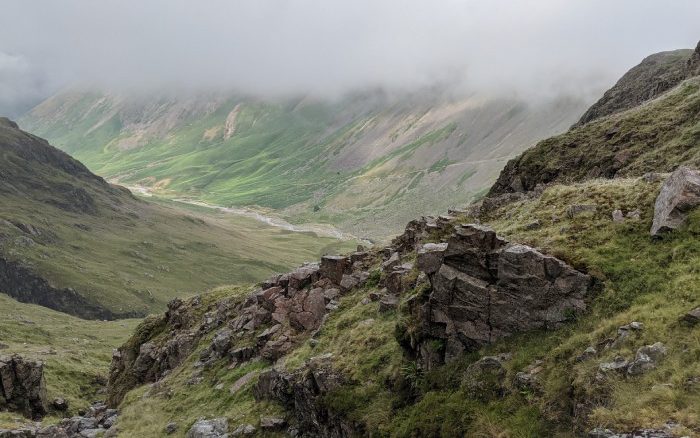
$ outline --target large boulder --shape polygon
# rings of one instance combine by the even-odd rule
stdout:
[[[0,356],[0,409],[15,411],[33,419],[38,419],[47,413],[48,404],[43,369],[43,362],[25,359],[18,355],[11,356]]]
[[[657,198],[655,203],[653,223],[650,232],[652,236],[657,236],[663,233],[676,229],[685,223],[688,211],[700,204],[700,172],[685,166],[681,166],[675,171],[671,175],[664,183]]]
[[[432,289],[427,299],[411,301],[408,308],[421,330],[409,335],[414,339],[404,344],[426,369],[457,358],[466,351],[473,351],[485,345],[512,334],[537,329],[554,329],[586,308],[585,300],[591,281],[589,276],[578,271],[557,258],[546,255],[528,246],[509,243],[487,227],[471,224],[458,227],[444,250],[442,263],[435,273],[435,260],[420,260],[418,265],[431,275]],[[429,257],[427,252],[419,257]]]

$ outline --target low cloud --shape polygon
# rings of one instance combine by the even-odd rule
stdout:
[[[589,94],[599,92],[646,55],[657,51],[694,46],[700,36],[696,18],[700,17],[700,1],[684,0],[663,3],[649,0],[532,0],[443,0],[436,2],[409,0],[266,0],[244,1],[204,0],[146,0],[141,2],[78,0],[48,2],[10,0],[3,2],[0,26],[0,113],[18,112],[37,99],[64,86],[146,90],[161,89],[229,89],[263,95],[302,93],[332,96],[358,89],[377,87],[401,91],[443,84],[468,92],[520,94],[528,98],[566,93]]]

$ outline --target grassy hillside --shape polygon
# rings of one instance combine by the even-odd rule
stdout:
[[[489,193],[496,194],[515,191],[532,190],[541,183],[581,181],[597,177],[610,178],[624,176],[638,176],[648,172],[669,172],[682,163],[697,167],[700,163],[700,78],[696,77],[685,81],[672,90],[654,100],[629,110],[572,129],[566,133],[543,141],[508,163]]]
[[[403,354],[394,333],[407,320],[402,312],[379,313],[377,303],[362,302],[377,287],[375,282],[344,297],[311,343],[304,343],[282,360],[292,371],[312,357],[331,354],[334,368],[343,372],[350,382],[326,396],[325,403],[375,436],[468,436],[501,437],[579,436],[597,426],[625,432],[644,427],[661,428],[668,420],[677,424],[673,431],[680,436],[695,436],[700,433],[699,330],[679,323],[681,315],[700,304],[700,288],[695,271],[699,255],[700,212],[692,213],[688,226],[662,241],[652,241],[648,234],[659,184],[637,179],[619,179],[549,187],[540,198],[522,201],[480,217],[456,218],[455,223],[481,219],[507,238],[535,246],[556,255],[593,275],[601,285],[586,314],[559,330],[513,336],[463,356],[460,360],[423,373]],[[253,401],[251,383],[233,395],[226,389],[241,376],[270,364],[255,361],[229,372],[225,359],[204,370],[202,383],[192,386],[184,383],[197,371],[193,364],[212,339],[207,336],[188,360],[156,385],[134,389],[124,401],[118,427],[126,436],[137,431],[143,436],[157,436],[170,420],[182,426],[175,436],[184,436],[187,426],[200,416],[229,418],[233,425],[256,422],[261,415],[280,414],[281,406]],[[473,392],[463,381],[467,367],[482,356],[510,353],[512,357],[505,361],[504,392],[499,396]],[[658,367],[638,377],[599,372],[599,365],[620,356],[631,357],[639,346],[662,341],[669,351]],[[643,328],[606,349],[600,346],[618,335],[618,328],[633,321],[642,322]],[[569,218],[566,213],[571,204],[596,204],[596,213]],[[516,386],[516,373],[534,368],[536,384],[529,389]],[[617,223],[611,220],[612,210],[640,211],[640,218]],[[595,347],[599,353],[586,360],[578,359],[587,347]],[[246,290],[236,289],[211,298],[240,297]],[[537,220],[541,223],[538,229],[525,226]],[[403,295],[404,302],[413,295],[411,290]]]
[[[566,99],[530,105],[516,99],[455,98],[422,94],[398,99],[373,92],[328,102],[305,98],[268,101],[232,95],[162,96],[132,96],[74,92],[57,95],[36,107],[20,121],[25,128],[50,139],[52,143],[76,156],[96,173],[126,184],[147,186],[165,196],[186,196],[218,205],[256,205],[277,210],[298,222],[330,222],[363,237],[385,238],[413,217],[469,202],[489,186],[506,160],[541,138],[563,131],[584,109],[582,101]]]
[[[251,219],[178,203],[140,200],[122,188],[111,186],[91,173],[78,162],[39,139],[17,129],[6,121],[0,128],[0,200],[5,207],[0,212],[0,253],[7,266],[3,279],[6,292],[36,303],[39,289],[31,275],[47,280],[55,295],[61,291],[68,298],[74,289],[85,301],[80,305],[56,302],[54,308],[82,316],[111,315],[115,316],[142,315],[163,309],[166,302],[176,296],[186,296],[221,284],[255,281],[329,252],[352,247],[350,243],[309,233],[291,232]],[[28,273],[17,274],[19,267],[26,268]]]
[[[106,382],[108,368],[112,353],[112,349],[123,343],[139,322],[138,320],[124,320],[111,322],[95,321],[87,321],[35,305],[20,303],[0,293],[0,355],[18,353],[24,357],[39,359],[45,362],[44,370],[47,387],[47,396],[49,401],[61,396],[69,402],[69,414],[76,414],[79,409],[84,409],[101,396],[98,392]],[[0,429],[16,426],[27,420],[13,413],[0,413]],[[55,418],[49,417],[44,420],[50,423]]]
[[[688,62],[693,52],[691,48],[672,51],[657,53],[645,58],[641,63],[630,70],[590,108],[586,111],[577,124],[582,125],[596,119],[635,107],[664,93],[692,75],[692,69]]]

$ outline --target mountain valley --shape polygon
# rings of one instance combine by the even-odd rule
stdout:
[[[590,108],[576,98],[527,104],[516,99],[444,98],[437,90],[399,99],[379,93],[355,94],[334,102],[306,98],[271,101],[232,95],[167,96],[68,91],[49,98],[20,119],[20,125],[0,117],[0,313],[0,438],[148,437],[227,438],[238,436],[277,437],[514,437],[665,438],[700,436],[700,112],[700,43],[697,48],[654,54],[629,71]]]

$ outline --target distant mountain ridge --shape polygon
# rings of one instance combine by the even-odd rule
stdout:
[[[577,123],[577,127],[597,119],[632,108],[644,102],[659,96],[674,87],[687,78],[700,74],[700,42],[694,52],[691,48],[657,53],[649,56],[638,65],[629,70],[626,74],[593,105],[588,109]]]
[[[543,140],[508,163],[488,193],[492,196],[512,192],[532,191],[540,184],[579,182],[589,179],[640,176],[648,172],[670,172],[681,164],[700,167],[700,135],[698,129],[700,118],[700,44],[694,52],[689,50],[661,53],[647,58],[631,70],[595,104],[587,112],[582,121],[589,120],[583,124],[578,124],[566,133]]]
[[[529,103],[516,99],[489,99],[477,96],[459,98],[427,93],[395,98],[379,92],[355,94],[333,102],[307,98],[264,100],[228,94],[203,94],[177,97],[157,94],[136,96],[94,92],[67,92],[48,99],[21,119],[23,125],[79,158],[98,174],[131,185],[142,185],[161,194],[190,197],[222,206],[257,206],[273,209],[297,222],[329,222],[362,237],[382,238],[399,230],[410,218],[470,202],[488,188],[507,159],[541,139],[564,130],[583,112],[586,103],[569,97],[542,103]]]

